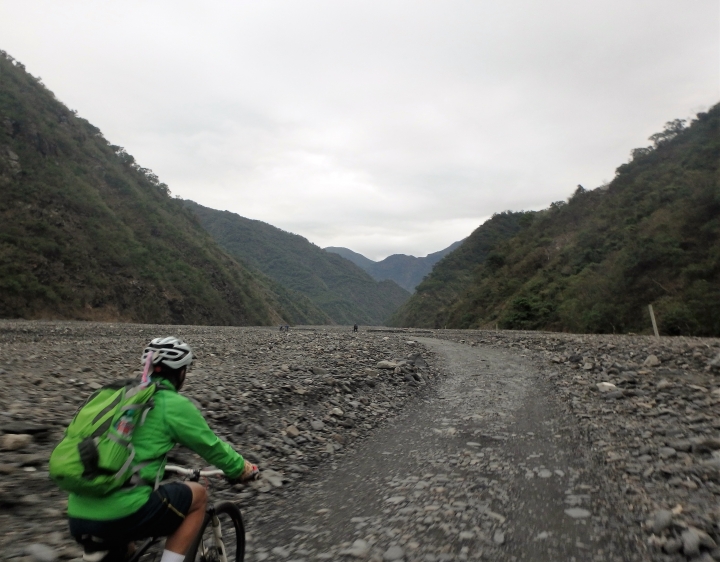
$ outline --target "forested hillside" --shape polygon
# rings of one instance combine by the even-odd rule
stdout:
[[[358,266],[340,256],[323,250],[299,235],[289,233],[263,222],[245,218],[231,212],[209,209],[191,201],[185,201],[186,206],[195,213],[203,226],[225,250],[250,267],[256,268],[279,283],[306,296],[336,323],[375,325],[383,324],[390,315],[409,298],[410,294],[392,281],[377,282]]]
[[[473,282],[473,276],[477,269],[499,243],[510,238],[532,222],[533,212],[503,212],[495,215],[478,228],[456,249],[440,261],[416,289],[416,293],[389,320],[390,325],[399,326],[431,327],[436,328],[443,327],[447,324],[450,312],[461,296]]]
[[[4,52],[0,51],[0,254],[0,317],[92,319],[191,324],[270,324],[302,317],[304,310],[323,317],[309,302],[296,302],[288,292],[257,273],[250,272],[221,250],[195,219],[150,170],[142,167],[122,148],[108,143],[99,129],[69,110],[40,82]]]
[[[462,327],[498,326],[513,329],[539,329],[604,333],[652,333],[647,304],[653,304],[662,334],[720,336],[720,184],[718,174],[720,159],[720,104],[687,125],[679,119],[668,123],[663,131],[651,136],[652,146],[633,150],[631,162],[620,166],[612,183],[589,192],[579,187],[568,202],[560,201],[535,214],[531,223],[511,239],[498,244],[483,264],[462,270],[469,277],[456,298],[442,308],[438,306],[420,316],[396,315],[399,325],[444,325]],[[402,310],[416,309],[428,290],[419,291]],[[445,266],[443,261],[434,270],[432,277],[444,275]]]
[[[338,254],[348,259],[363,269],[375,279],[380,281],[385,280],[392,280],[408,291],[413,292],[417,286],[432,269],[438,261],[461,245],[463,241],[459,241],[446,248],[423,257],[418,257],[402,254],[393,254],[377,262],[369,259],[364,256],[346,248],[338,247],[326,247],[326,251]]]

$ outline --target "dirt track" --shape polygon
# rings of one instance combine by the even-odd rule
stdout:
[[[594,465],[584,440],[571,421],[561,415],[551,386],[532,362],[516,353],[429,339],[419,341],[437,353],[447,377],[426,399],[414,404],[337,463],[321,472],[312,486],[302,488],[283,500],[250,510],[248,517],[255,559],[339,559],[344,555],[365,559],[444,560],[641,560],[632,531],[628,533],[601,481],[601,467]]]

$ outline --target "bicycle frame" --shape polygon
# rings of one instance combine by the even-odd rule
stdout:
[[[228,562],[226,549],[222,537],[221,523],[215,512],[214,505],[209,505],[206,512],[211,519],[214,538],[215,540],[215,544],[219,550],[220,562]],[[203,543],[201,541],[198,551],[203,557],[207,557],[207,552]]]

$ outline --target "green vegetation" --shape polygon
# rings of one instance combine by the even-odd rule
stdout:
[[[89,319],[192,324],[274,324],[307,316],[318,320],[325,316],[306,300],[296,303],[294,295],[257,273],[249,271],[223,252],[183,205],[151,171],[138,165],[123,148],[109,144],[98,129],[66,108],[45,86],[5,53],[0,51],[0,272],[0,317]]]
[[[473,276],[478,267],[487,260],[493,263],[503,258],[491,252],[499,243],[513,236],[532,221],[533,212],[506,212],[497,214],[478,228],[455,250],[441,259],[428,276],[417,286],[415,294],[393,315],[389,322],[392,326],[405,326],[439,328],[449,325],[451,311],[456,303],[472,284]]]
[[[605,333],[652,333],[647,304],[653,304],[661,333],[671,335],[720,336],[720,186],[717,167],[720,162],[720,104],[687,125],[679,119],[668,123],[664,131],[651,137],[654,146],[633,150],[631,162],[620,166],[611,184],[588,192],[579,186],[568,202],[555,202],[546,210],[527,216],[531,222],[510,239],[497,243],[486,258],[470,259],[453,269],[453,257],[473,240],[438,264],[410,301],[393,317],[394,324],[406,326],[446,326],[457,328],[496,326],[503,328]],[[442,287],[449,274],[453,290]]]
[[[196,214],[201,224],[225,250],[243,263],[262,272],[282,285],[306,296],[336,323],[375,325],[382,324],[390,314],[409,298],[410,294],[392,281],[377,282],[359,267],[338,255],[323,250],[299,235],[292,234],[260,221],[248,219],[227,211],[209,209],[191,201],[185,201],[185,205]]]

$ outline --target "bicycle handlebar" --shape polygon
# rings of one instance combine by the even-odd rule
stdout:
[[[173,472],[181,475],[188,476],[211,476],[224,475],[223,471],[219,469],[207,469],[203,470],[193,469],[184,468],[176,465],[171,465],[169,464],[165,466],[165,471]]]

